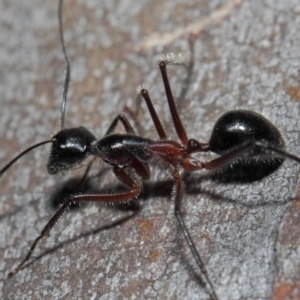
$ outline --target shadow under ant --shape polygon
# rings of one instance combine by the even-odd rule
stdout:
[[[264,169],[264,172],[245,172],[245,168],[240,165],[234,165],[229,168],[224,168],[216,172],[211,172],[203,174],[199,173],[190,173],[184,172],[182,177],[185,184],[185,195],[206,195],[213,201],[221,201],[227,203],[237,204],[245,207],[252,208],[265,206],[284,205],[294,200],[294,196],[286,199],[274,202],[266,201],[240,201],[217,193],[211,190],[206,190],[200,186],[203,181],[212,181],[219,185],[234,184],[238,185],[245,184],[250,184],[260,180],[268,176],[280,167],[284,159],[278,159],[277,164],[270,165]],[[97,180],[101,175],[109,169],[105,169],[96,175],[89,177],[82,182],[75,177],[68,180],[59,185],[55,185],[55,190],[52,194],[49,201],[51,207],[55,210],[67,199],[74,194],[101,194],[111,190],[115,192],[120,192],[126,189],[123,184],[109,185],[99,188],[97,184]],[[137,200],[146,201],[153,198],[165,198],[169,199],[174,186],[174,181],[170,179],[161,181],[148,181],[144,183],[143,188]],[[137,201],[133,200],[129,202],[112,206],[112,208],[121,211],[135,211],[139,210]],[[75,204],[70,205],[71,210],[78,209],[81,205]]]
[[[244,182],[240,182],[232,181],[234,182],[225,181],[219,182],[218,179],[219,174],[211,173],[213,174],[197,174],[185,173],[183,176],[183,180],[185,183],[186,189],[185,191],[186,195],[193,195],[197,194],[202,195],[209,197],[209,200],[216,202],[221,202],[229,204],[235,204],[244,207],[251,208],[266,207],[283,206],[298,199],[298,197],[289,197],[284,199],[280,199],[275,201],[265,201],[262,199],[246,200],[238,198],[234,198],[226,196],[222,193],[221,194],[216,192],[210,187],[210,189],[206,189],[201,186],[201,182],[208,181],[213,182],[217,182],[218,186],[233,183],[237,186],[246,184]],[[251,181],[252,183],[256,181]]]
[[[270,203],[265,201],[247,202],[241,201],[220,195],[209,190],[204,190],[200,185],[202,181],[212,181],[222,185],[229,184],[241,184],[252,183],[270,175],[280,167],[280,164],[273,165],[259,173],[251,172],[245,172],[244,168],[239,168],[239,166],[234,166],[234,168],[224,168],[216,172],[201,174],[183,172],[183,179],[186,188],[185,191],[187,195],[194,195],[196,194],[208,196],[212,201],[221,201],[227,203],[234,203],[242,206],[251,208],[276,205],[284,205],[296,199],[294,197],[290,197],[284,200]],[[91,179],[99,177],[109,169],[104,169],[96,175],[90,177],[82,184],[78,184],[79,180],[75,177],[55,186],[55,191],[51,194],[49,202],[52,210],[57,210],[60,205],[71,195],[75,194],[94,193],[102,193],[108,190],[121,190],[125,187],[121,184],[115,185],[111,185],[101,189]],[[145,182],[143,190],[139,196],[139,199],[145,200],[152,198],[162,197],[169,198],[174,185],[174,180],[166,180],[158,182]],[[128,203],[112,206],[119,211],[135,211],[137,204],[134,200]],[[21,211],[25,205],[22,205],[7,213],[0,215],[0,221],[11,216],[15,215]],[[78,209],[81,205],[75,204],[70,205],[70,211]],[[26,203],[26,205],[34,205],[39,199]]]
[[[22,269],[24,269],[35,263],[35,262],[48,255],[54,253],[61,248],[62,248],[66,245],[71,244],[77,241],[90,236],[95,235],[103,231],[108,230],[115,227],[123,224],[137,215],[139,211],[139,207],[137,205],[135,212],[132,208],[133,213],[122,218],[109,224],[100,227],[81,234],[75,237],[62,242],[58,244],[54,247],[45,251],[39,255],[35,257],[31,258],[33,259],[22,267]]]

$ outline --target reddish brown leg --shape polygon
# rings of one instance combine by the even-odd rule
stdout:
[[[220,157],[209,162],[204,163],[204,168],[210,170],[220,169],[220,168],[229,163],[234,159],[239,156],[251,150],[256,148],[259,149],[264,149],[269,150],[276,153],[285,157],[293,160],[299,163],[300,163],[300,158],[283,150],[281,150],[266,143],[258,141],[253,140],[245,143],[240,146],[221,156]]]
[[[167,139],[167,136],[160,121],[158,117],[155,109],[151,100],[148,92],[146,89],[142,89],[140,92],[141,95],[144,99],[145,100],[149,111],[155,127],[160,139],[163,140]]]
[[[89,162],[87,167],[83,175],[76,185],[75,184],[75,188],[76,188],[85,183],[87,179],[88,174],[91,168],[97,157],[93,157],[90,162]]]
[[[183,126],[176,107],[174,99],[169,82],[166,69],[166,62],[162,60],[159,64],[159,66],[163,80],[169,106],[175,129],[179,138],[185,146],[188,142],[188,137],[185,130]]]
[[[189,233],[183,218],[181,210],[181,204],[183,196],[184,190],[184,184],[177,169],[173,165],[169,165],[169,169],[176,183],[175,198],[175,209],[174,213],[181,229],[184,235],[186,241],[190,250],[191,251],[199,269],[200,269],[202,273],[200,276],[202,282],[210,296],[212,300],[219,300],[216,294],[213,286],[207,274],[207,272],[203,262]]]
[[[254,148],[268,150],[276,153],[282,156],[290,159],[300,163],[300,158],[285,151],[272,146],[272,145],[258,141],[253,140],[245,143],[230,151],[217,158],[207,162],[202,162],[196,159],[188,157],[184,158],[182,162],[182,165],[185,170],[189,172],[199,170],[203,168],[207,170],[215,170],[219,169],[228,164],[236,158],[251,150],[256,149]]]
[[[136,135],[136,134],[125,115],[121,114],[119,114],[113,121],[106,133],[105,136],[106,136],[113,133],[117,125],[118,121],[120,121],[124,127],[127,133],[131,134]]]
[[[129,191],[112,194],[79,195],[74,195],[65,202],[54,215],[46,225],[40,234],[33,243],[28,253],[25,258],[13,271],[8,274],[8,277],[12,277],[14,275],[19,272],[22,267],[30,258],[40,240],[49,235],[54,226],[57,222],[64,214],[69,208],[72,203],[83,202],[93,202],[111,204],[123,203],[128,201],[138,196],[142,189],[142,182],[135,182],[124,170],[114,166],[114,172],[116,175],[123,183],[131,188]]]
[[[265,149],[276,153],[282,156],[282,157],[286,157],[300,163],[300,158],[285,151],[272,146],[262,142],[256,141],[249,141],[221,156],[208,162],[202,162],[190,157],[186,157],[182,162],[182,166],[183,166],[185,170],[192,171],[199,170],[203,168],[209,170],[216,170],[221,168],[230,162],[237,157],[247,152],[256,148],[261,149]],[[182,217],[181,209],[181,205],[183,194],[183,183],[178,171],[174,166],[170,165],[169,169],[173,176],[176,182],[175,205],[175,215],[186,240],[191,251],[196,261],[199,268],[202,272],[202,279],[206,286],[210,295],[213,300],[217,300],[218,298],[215,292],[211,282],[206,274],[206,270],[189,233]]]
[[[144,163],[139,160],[134,156],[132,155],[131,159],[131,163],[130,165],[143,180],[148,180],[150,177],[150,170],[148,164]]]
[[[184,190],[184,185],[177,169],[173,165],[169,165],[169,169],[176,183],[175,202],[175,209],[174,213],[188,245],[196,261],[198,268],[202,271],[201,279],[212,300],[218,300],[218,296],[216,294],[212,283],[207,275],[206,269],[185,224],[181,211],[181,206]],[[193,139],[189,140],[178,113],[168,79],[166,68],[166,62],[162,61],[159,65],[163,80],[173,122],[178,136],[181,141],[187,148],[187,152],[190,153],[202,151],[209,151],[207,144],[202,144]],[[184,169],[190,172],[211,166],[190,157],[186,157],[182,162]]]

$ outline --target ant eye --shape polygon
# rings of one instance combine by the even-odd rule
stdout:
[[[66,148],[61,144],[57,143],[55,145],[55,150],[58,152],[60,152]]]

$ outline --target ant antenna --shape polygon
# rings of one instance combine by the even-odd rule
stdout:
[[[66,74],[65,76],[63,92],[61,106],[61,129],[65,128],[64,127],[65,108],[66,106],[68,89],[70,80],[70,65],[65,46],[63,33],[62,18],[62,8],[63,0],[59,0],[58,14],[59,24],[59,31],[63,54],[66,62]],[[18,155],[5,166],[0,170],[0,178],[16,161],[27,153],[36,148],[47,143],[51,143],[53,139],[45,141],[44,141],[29,147]]]
[[[61,129],[65,128],[64,127],[65,111],[66,106],[68,89],[70,80],[70,65],[65,46],[63,31],[62,20],[62,10],[63,0],[60,0],[59,3],[58,11],[59,25],[59,31],[61,44],[63,53],[66,63],[66,73],[64,83],[62,99],[61,104]]]
[[[2,176],[16,161],[27,153],[36,148],[47,143],[51,143],[53,141],[51,140],[47,140],[34,145],[28,148],[22,152],[12,160],[5,166],[0,170],[0,177],[2,177]]]

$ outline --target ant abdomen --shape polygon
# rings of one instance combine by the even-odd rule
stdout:
[[[210,151],[221,155],[249,141],[260,141],[277,148],[283,150],[285,149],[285,143],[281,134],[277,128],[268,120],[260,114],[249,110],[233,110],[222,115],[215,124],[209,142]],[[283,162],[284,158],[273,152],[260,148],[256,148],[247,152],[243,155],[237,156],[233,161],[218,172],[217,179],[223,181],[230,181],[251,182],[263,178],[276,170]]]

